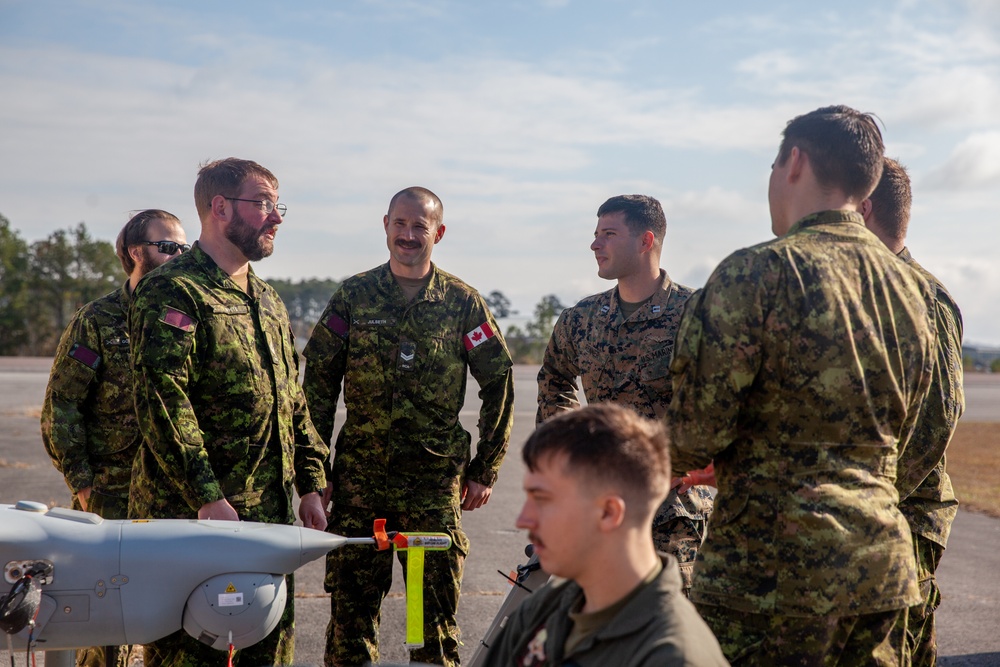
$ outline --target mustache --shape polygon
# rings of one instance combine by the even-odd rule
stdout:
[[[411,241],[402,239],[398,239],[395,241],[395,245],[405,248],[414,249],[422,247],[421,242],[417,241]]]

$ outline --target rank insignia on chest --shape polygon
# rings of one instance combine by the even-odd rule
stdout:
[[[656,314],[660,312],[661,310],[661,306],[659,305],[653,305],[651,309],[652,313]]]
[[[415,366],[415,361],[416,345],[413,341],[405,340],[400,341],[398,365],[399,370],[404,371],[412,371]]]
[[[601,314],[606,314],[609,312],[610,308],[608,305],[604,305],[601,309]]]

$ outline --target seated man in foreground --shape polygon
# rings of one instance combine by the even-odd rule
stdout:
[[[564,580],[554,580],[525,600],[513,614],[486,657],[486,665],[532,667],[561,664],[643,666],[686,665],[727,665],[716,639],[681,591],[681,579],[675,558],[655,551],[651,530],[654,513],[668,493],[670,478],[668,440],[663,426],[614,404],[597,404],[556,416],[541,424],[523,446],[526,500],[516,524],[527,531],[543,569]]]

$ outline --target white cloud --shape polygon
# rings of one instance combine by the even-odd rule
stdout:
[[[931,189],[970,190],[990,188],[995,192],[1000,189],[1000,130],[973,134],[960,143],[943,164],[926,175],[921,184]]]

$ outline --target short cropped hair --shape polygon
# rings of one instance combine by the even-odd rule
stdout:
[[[876,187],[869,197],[872,207],[872,213],[876,224],[886,236],[902,242],[906,239],[912,201],[911,182],[906,168],[896,160],[885,157],[881,177]]]
[[[417,201],[431,202],[435,206],[437,213],[436,224],[440,225],[443,220],[443,204],[438,196],[427,188],[417,186],[413,186],[403,189],[397,193],[391,198],[387,212],[387,216],[391,217],[392,210],[397,201],[402,197],[407,197]]]
[[[784,166],[794,146],[808,156],[814,174],[820,187],[839,190],[860,202],[870,194],[881,176],[884,147],[881,133],[874,117],[843,105],[824,107],[792,119],[784,130],[777,163]]]
[[[199,217],[203,219],[211,209],[211,203],[214,196],[236,197],[247,180],[254,176],[259,176],[271,184],[273,188],[278,188],[278,180],[270,171],[253,161],[231,157],[202,164],[199,171],[194,190],[195,202]]]
[[[665,214],[659,201],[651,196],[634,194],[611,197],[600,206],[597,213],[598,217],[615,213],[623,213],[626,224],[633,236],[638,236],[650,230],[658,243],[662,245],[665,236],[666,226]]]
[[[163,239],[148,239],[146,235],[149,224],[152,220],[161,219],[168,221],[175,221],[180,225],[180,220],[174,215],[163,210],[155,209],[147,209],[136,214],[127,222],[118,235],[116,242],[116,253],[126,274],[130,276],[135,268],[135,262],[128,251],[130,247],[141,244],[147,241],[154,241]]]
[[[522,450],[523,461],[530,471],[537,471],[540,462],[555,455],[566,454],[566,473],[581,476],[596,486],[606,484],[614,488],[626,501],[626,506],[642,507],[642,514],[630,514],[633,520],[643,519],[659,505],[668,493],[670,480],[669,440],[663,424],[642,417],[629,408],[609,403],[587,405],[582,408],[561,413],[543,422],[528,438]]]

